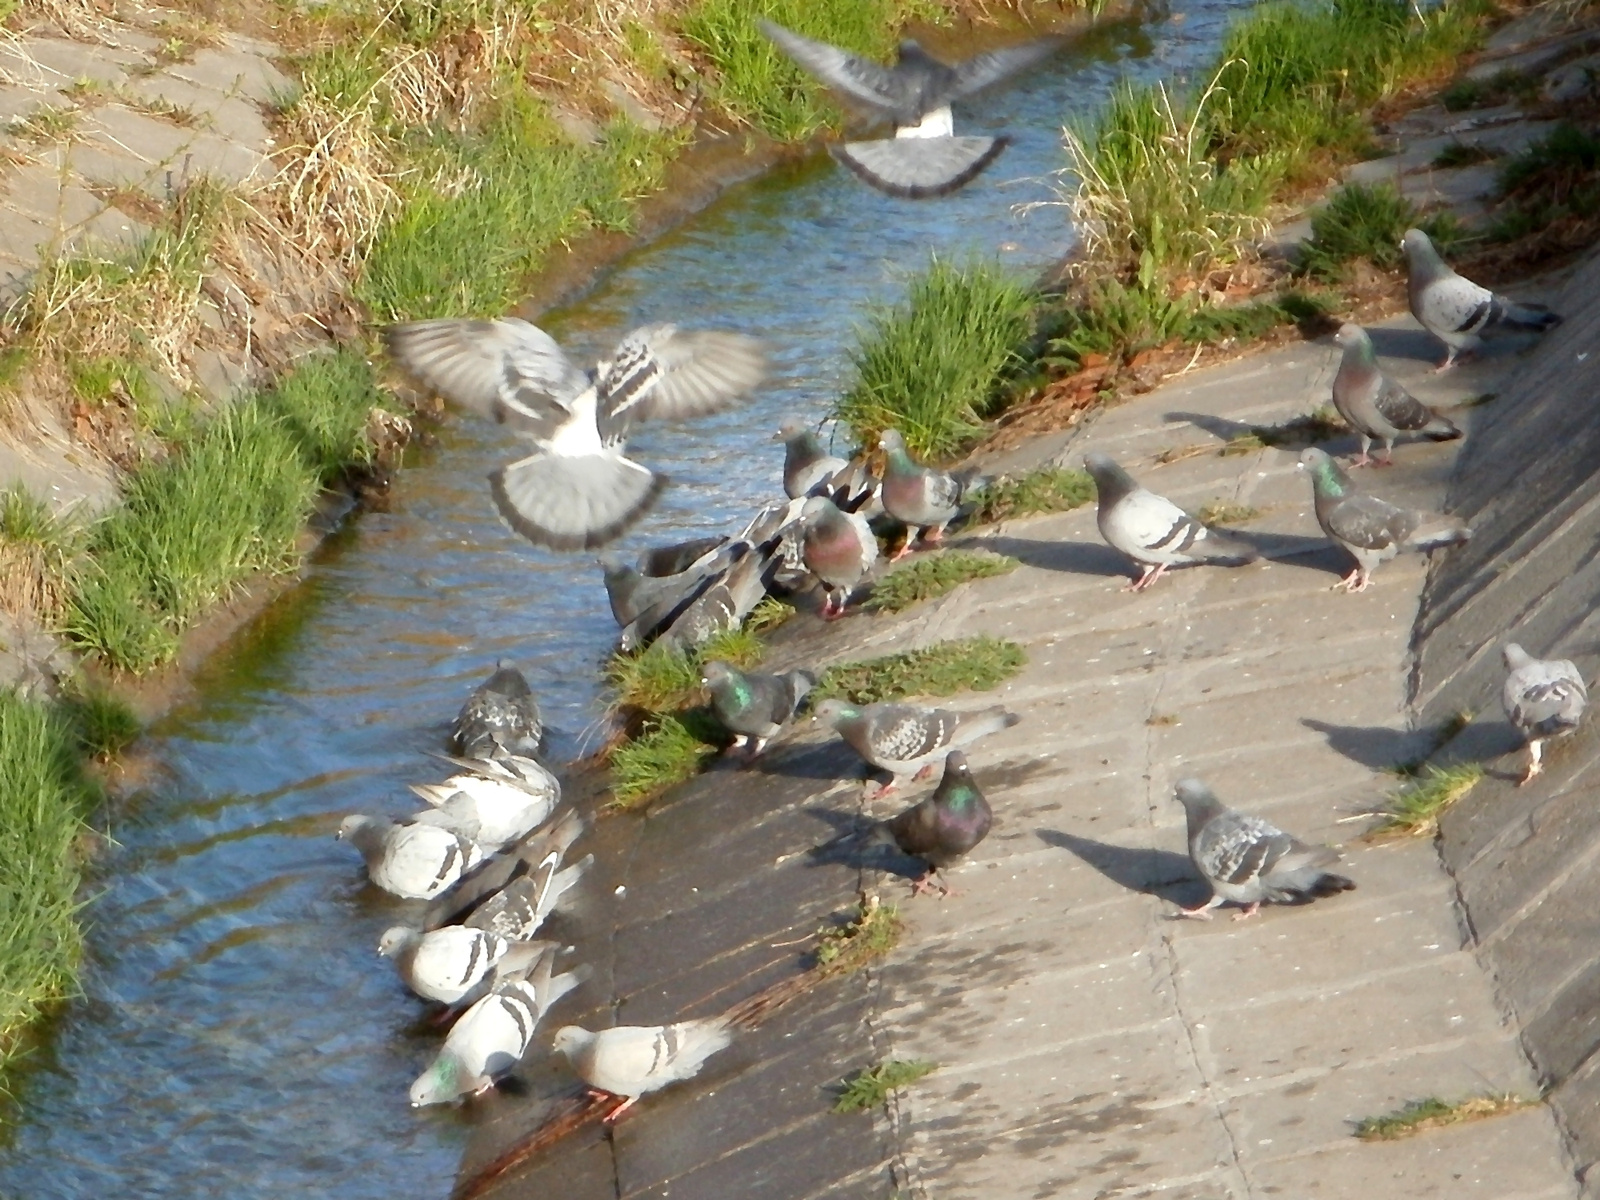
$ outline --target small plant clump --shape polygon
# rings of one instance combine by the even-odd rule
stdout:
[[[1434,1129],[1464,1122],[1489,1118],[1525,1108],[1538,1102],[1510,1093],[1475,1097],[1455,1103],[1449,1103],[1435,1097],[1409,1102],[1396,1112],[1382,1116],[1365,1118],[1356,1125],[1355,1136],[1363,1141],[1388,1141],[1401,1139]]]
[[[896,569],[873,585],[868,607],[879,612],[897,612],[943,595],[965,582],[1008,573],[1020,565],[1016,559],[990,552],[952,549],[921,557]]]
[[[1391,797],[1383,822],[1373,833],[1380,836],[1389,834],[1419,836],[1434,833],[1440,815],[1470,791],[1483,776],[1485,770],[1477,763],[1467,763],[1445,768],[1433,766],[1426,767],[1414,782],[1402,788]]]
[[[844,1080],[840,1093],[832,1109],[836,1114],[848,1114],[875,1108],[885,1103],[889,1094],[922,1078],[936,1069],[936,1063],[924,1060],[899,1060],[891,1059],[861,1070]]]
[[[1339,188],[1312,217],[1312,235],[1302,249],[1300,267],[1305,273],[1325,279],[1339,279],[1348,263],[1362,258],[1383,271],[1396,269],[1401,261],[1400,240],[1408,228],[1421,227],[1439,247],[1447,247],[1462,236],[1458,223],[1446,213],[1426,218],[1391,183],[1368,184],[1352,183]]]
[[[613,693],[613,709],[635,709],[657,713],[668,713],[688,708],[702,701],[701,666],[710,661],[724,661],[742,669],[757,665],[766,651],[757,631],[748,622],[742,627],[721,632],[691,653],[667,643],[656,641],[639,653],[615,653],[605,667],[605,677]]]
[[[888,954],[898,942],[903,932],[903,923],[894,905],[882,903],[876,894],[864,894],[850,918],[819,928],[814,956],[814,969],[827,976],[847,975]]]
[[[1096,495],[1092,478],[1082,470],[1044,466],[1019,476],[996,479],[976,493],[977,505],[969,517],[969,525],[991,524],[1006,519],[1036,514],[1068,511],[1093,501]]]
[[[1215,501],[1202,506],[1196,515],[1203,524],[1210,526],[1231,526],[1245,523],[1261,515],[1260,510],[1251,506],[1222,501]]]
[[[922,649],[827,668],[813,694],[813,701],[839,696],[852,704],[864,704],[916,696],[948,696],[963,691],[988,691],[1020,670],[1027,660],[1024,649],[1014,642],[983,635],[971,638],[941,642]]]
[[[613,797],[611,808],[632,812],[645,806],[663,791],[696,775],[719,751],[715,721],[700,709],[683,713],[658,715],[648,718],[641,733],[613,749],[609,757]]]
[[[1493,149],[1480,143],[1469,143],[1453,140],[1441,148],[1432,160],[1432,166],[1439,169],[1451,169],[1469,166],[1493,160],[1497,155]]]

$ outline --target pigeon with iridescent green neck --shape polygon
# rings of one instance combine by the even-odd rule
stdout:
[[[1359,493],[1338,463],[1322,450],[1312,446],[1303,451],[1298,464],[1311,475],[1317,522],[1331,540],[1350,551],[1357,567],[1335,587],[1355,593],[1367,589],[1376,566],[1404,551],[1422,551],[1469,541],[1473,531],[1458,517],[1421,510],[1404,509],[1379,498]]]
[[[831,726],[868,764],[890,772],[892,779],[873,794],[882,795],[894,788],[903,776],[930,772],[934,763],[951,750],[1018,723],[1022,718],[998,706],[974,712],[928,709],[904,703],[876,703],[858,706],[830,697],[814,707],[814,718]]]
[[[1417,228],[1405,231],[1401,244],[1408,266],[1408,296],[1410,311],[1420,324],[1446,344],[1446,356],[1436,370],[1446,371],[1460,355],[1471,356],[1483,335],[1499,326],[1541,333],[1561,324],[1562,317],[1542,306],[1520,303],[1498,295],[1458,274],[1443,261],[1428,235]]]
[[[909,455],[903,436],[896,430],[886,430],[879,437],[879,447],[887,454],[881,492],[885,511],[907,526],[906,541],[890,561],[898,560],[910,552],[912,542],[919,533],[924,546],[938,545],[947,524],[956,517],[967,496],[985,482],[976,468],[970,467],[953,472],[947,472],[917,464]]]
[[[934,793],[885,823],[885,828],[902,852],[926,862],[928,870],[913,882],[913,894],[938,888],[943,895],[951,890],[936,877],[940,871],[968,853],[986,837],[992,824],[992,810],[972,777],[965,755],[958,749],[947,754],[943,778]]]
[[[1542,660],[1534,658],[1516,643],[1508,643],[1503,650],[1503,658],[1508,674],[1502,690],[1502,702],[1509,720],[1526,742],[1529,752],[1529,762],[1519,786],[1528,782],[1542,771],[1542,741],[1573,733],[1579,726],[1587,701],[1586,685],[1578,668],[1570,660]]]
[[[703,667],[702,681],[709,691],[712,709],[718,719],[735,737],[730,752],[749,744],[748,757],[752,760],[795,714],[798,707],[818,681],[810,671],[796,670],[781,674],[744,672],[725,662],[711,661]]]
[[[1370,464],[1391,465],[1393,444],[1402,431],[1415,431],[1435,441],[1446,441],[1462,437],[1462,431],[1448,419],[1429,408],[1379,369],[1371,339],[1361,327],[1350,322],[1340,327],[1333,340],[1343,349],[1340,364],[1332,385],[1332,399],[1337,410],[1360,437],[1360,455],[1349,464],[1354,468]],[[1382,458],[1369,458],[1369,449],[1375,439],[1382,442]]]

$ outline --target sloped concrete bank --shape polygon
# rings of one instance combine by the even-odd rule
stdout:
[[[1441,853],[1457,884],[1478,953],[1521,1028],[1522,1040],[1567,1137],[1588,1196],[1600,1191],[1600,972],[1600,804],[1600,740],[1594,722],[1548,756],[1546,773],[1520,788],[1519,740],[1500,710],[1501,646],[1513,639],[1540,656],[1569,657],[1593,680],[1600,654],[1595,632],[1600,579],[1600,255],[1591,254],[1548,301],[1567,319],[1508,380],[1501,394],[1482,411],[1450,489],[1449,507],[1471,521],[1476,533],[1470,544],[1442,560],[1426,592],[1418,626],[1412,696],[1419,723],[1431,726],[1466,710],[1477,718],[1444,752],[1450,759],[1482,762],[1487,776],[1441,821]]]

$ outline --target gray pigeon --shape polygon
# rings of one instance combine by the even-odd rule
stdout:
[[[1143,571],[1125,590],[1141,591],[1151,586],[1169,567],[1211,562],[1241,564],[1255,561],[1260,553],[1246,542],[1208,527],[1165,498],[1143,488],[1108,455],[1095,451],[1085,457],[1085,465],[1097,488],[1097,523],[1103,538],[1113,548],[1133,559]]]
[[[824,584],[826,599],[821,614],[824,619],[832,619],[842,615],[851,593],[878,559],[877,539],[861,514],[843,512],[831,501],[822,497],[812,497],[804,502],[802,513],[802,553],[805,566]]]
[[[465,925],[514,941],[526,941],[539,931],[545,921],[560,905],[567,892],[573,888],[593,862],[592,854],[563,868],[551,854],[531,866],[528,872],[513,879],[475,908],[465,920]]]
[[[840,699],[825,699],[814,708],[814,718],[831,726],[868,764],[890,772],[892,779],[874,794],[882,796],[898,784],[902,776],[928,773],[935,762],[953,749],[967,745],[991,733],[1016,725],[1022,718],[998,706],[974,712],[927,709],[903,703],[879,703],[857,706]]]
[[[902,852],[926,862],[928,870],[913,882],[913,895],[937,887],[943,895],[951,890],[934,876],[967,854],[987,836],[992,824],[992,810],[971,775],[965,755],[958,749],[947,754],[943,778],[934,793],[886,822],[884,827]]]
[[[1586,686],[1577,667],[1569,660],[1537,660],[1515,643],[1510,643],[1503,650],[1504,663],[1509,673],[1502,690],[1502,702],[1508,718],[1527,743],[1530,761],[1520,784],[1526,784],[1542,771],[1542,741],[1566,735],[1578,729],[1587,700]]]
[[[622,1098],[622,1102],[605,1114],[604,1121],[611,1124],[642,1095],[697,1074],[707,1059],[731,1043],[731,1031],[721,1019],[706,1019],[654,1027],[619,1026],[593,1033],[578,1026],[565,1026],[555,1034],[553,1049],[566,1055],[578,1077],[594,1089]]]
[[[450,735],[451,751],[468,758],[489,758],[497,749],[515,755],[535,756],[544,750],[545,732],[537,700],[521,671],[497,663],[495,672],[471,693],[455,719]]]
[[[1469,541],[1472,531],[1460,518],[1418,510],[1405,510],[1384,500],[1357,492],[1350,478],[1333,458],[1314,446],[1303,450],[1298,465],[1310,473],[1317,521],[1329,538],[1350,552],[1358,565],[1336,587],[1355,593],[1367,589],[1376,566],[1403,551],[1422,551]]]
[[[702,681],[709,691],[712,709],[723,726],[736,737],[729,750],[736,750],[748,743],[748,759],[757,757],[770,739],[794,716],[798,707],[818,681],[810,671],[796,670],[781,674],[744,672],[725,662],[711,661],[702,668]]]
[[[430,824],[397,824],[376,816],[352,815],[345,818],[336,837],[355,846],[363,855],[372,883],[401,898],[431,899],[452,886],[483,857],[476,842],[451,830]]]
[[[467,773],[456,774],[441,784],[410,785],[413,792],[434,807],[431,811],[414,815],[413,822],[438,825],[472,838],[485,852],[493,852],[526,836],[549,818],[560,800],[560,784],[546,771],[543,786],[518,780]]]
[[[635,625],[648,635],[651,619],[645,614],[655,612],[654,623],[659,625],[687,605],[705,582],[719,575],[748,550],[747,546],[735,544],[724,538],[712,539],[710,549],[672,573],[649,574],[612,556],[599,559],[613,616],[620,627]]]
[[[658,635],[658,639],[687,653],[693,651],[718,634],[737,627],[767,594],[767,578],[774,566],[769,556],[753,551],[747,553],[719,579],[695,598],[693,602]]]
[[[976,468],[967,468],[951,473],[920,465],[910,458],[902,435],[896,430],[886,430],[879,437],[879,447],[886,452],[886,464],[881,489],[884,508],[890,515],[907,526],[907,539],[890,561],[895,561],[910,553],[913,539],[920,533],[923,545],[935,545],[940,542],[945,526],[955,518],[968,494],[984,484]]]
[[[1227,809],[1201,780],[1190,778],[1177,783],[1176,797],[1186,809],[1189,854],[1195,866],[1214,891],[1208,902],[1194,909],[1180,909],[1182,916],[1209,920],[1211,909],[1229,901],[1245,906],[1235,917],[1236,921],[1254,915],[1262,902],[1291,903],[1327,896],[1356,888],[1351,880],[1326,870],[1340,859],[1337,852],[1326,846],[1308,846],[1262,819]]]
[[[908,38],[900,43],[897,63],[889,68],[838,47],[804,37],[764,19],[757,26],[790,58],[875,120],[891,120],[896,128],[895,139],[849,142],[833,147],[834,156],[861,179],[889,194],[910,198],[937,196],[954,191],[982,172],[1010,143],[1007,137],[954,137],[951,104],[1051,55],[1061,44],[1058,39],[1047,39],[979,55],[952,66],[937,60]]]
[[[650,596],[654,600],[623,626],[618,643],[623,652],[633,652],[662,637],[699,604],[702,613],[689,620],[687,627],[705,623],[707,610],[728,606],[730,594],[725,586],[718,596],[704,604],[699,603],[748,563],[759,571],[761,565],[748,542],[730,542],[677,575],[657,577],[637,576],[641,585],[635,594],[640,600]],[[607,575],[608,591],[626,568],[619,568]],[[745,594],[749,578],[741,575],[741,595]]]
[[[508,970],[517,970],[532,962],[549,943],[515,942],[484,930],[459,926],[449,926],[425,933],[403,926],[394,926],[385,931],[378,944],[378,955],[392,959],[402,979],[416,995],[448,1005],[472,1001],[492,987],[497,967],[504,962]]]
[[[436,1059],[410,1087],[410,1103],[416,1107],[453,1101],[458,1097],[483,1093],[518,1064],[526,1054],[539,1021],[558,1000],[577,986],[588,973],[585,968],[553,976],[556,947],[548,944],[526,979],[503,983],[468,1009],[451,1029]]]
[[[714,535],[647,549],[639,554],[636,565],[639,573],[652,578],[662,578],[678,575],[730,541],[726,536]]]
[[[765,375],[765,357],[757,340],[729,332],[685,332],[670,324],[644,326],[630,332],[590,374],[578,369],[546,332],[518,318],[490,320],[436,319],[387,326],[382,333],[390,354],[408,373],[446,398],[510,428],[536,445],[533,454],[490,473],[491,492],[505,522],[534,544],[564,551],[608,544],[635,523],[651,507],[668,480],[624,456],[625,439],[638,420],[679,419],[720,411],[751,391]]]
[[[1562,317],[1541,306],[1524,304],[1506,299],[1454,272],[1442,259],[1427,234],[1417,229],[1406,230],[1401,243],[1408,265],[1408,295],[1410,311],[1420,324],[1446,344],[1446,356],[1437,369],[1446,371],[1460,355],[1472,355],[1481,340],[1481,335],[1499,326],[1543,333],[1561,323]]]
[[[1462,431],[1445,417],[1426,406],[1379,369],[1370,336],[1360,326],[1346,322],[1333,338],[1342,349],[1340,364],[1331,388],[1335,408],[1360,437],[1360,454],[1350,466],[1391,465],[1393,444],[1402,431],[1416,431],[1435,441],[1446,441],[1462,437]],[[1382,441],[1382,459],[1370,459],[1368,451],[1374,439]]]
[[[792,499],[799,499],[810,495],[814,489],[849,467],[848,461],[828,453],[824,448],[816,432],[798,418],[788,417],[782,423],[776,438],[785,444],[785,459],[783,477],[785,492]]]
[[[474,870],[464,873],[455,886],[437,895],[427,907],[421,923],[424,932],[460,922],[477,924],[474,919],[477,910],[489,902],[517,878],[530,877],[538,884],[537,892],[542,895],[559,870],[564,855],[583,830],[583,821],[569,809],[564,815],[517,845],[483,860]],[[507,937],[531,937],[531,930],[519,935],[506,928],[478,925]]]

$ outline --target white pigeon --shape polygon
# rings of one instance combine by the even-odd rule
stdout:
[[[1441,372],[1451,367],[1459,355],[1471,355],[1479,344],[1482,334],[1500,326],[1542,332],[1561,324],[1562,318],[1544,307],[1513,302],[1458,274],[1444,263],[1427,234],[1417,229],[1406,230],[1400,246],[1407,259],[1409,308],[1416,320],[1446,344],[1446,356],[1436,369]]]
[[[453,776],[441,784],[411,785],[411,791],[435,807],[412,818],[414,822],[439,825],[471,837],[486,851],[494,851],[522,838],[545,822],[560,802],[560,785],[553,775],[542,769],[544,780],[531,783],[464,773]]]
[[[1502,690],[1502,702],[1508,718],[1528,744],[1529,762],[1519,786],[1530,781],[1542,771],[1542,741],[1570,734],[1579,727],[1587,699],[1586,685],[1578,668],[1570,660],[1543,660],[1534,658],[1516,643],[1509,643],[1503,650],[1504,663],[1509,673]]]
[[[696,417],[724,409],[753,389],[765,377],[766,357],[756,339],[728,332],[683,331],[671,324],[648,325],[632,330],[590,374],[578,369],[549,335],[528,322],[509,317],[492,320],[440,319],[390,325],[382,332],[390,355],[411,375],[444,397],[503,425],[535,444],[535,452],[489,474],[494,501],[507,525],[531,542],[560,550],[592,548],[612,541],[648,512],[668,479],[624,456],[625,439],[638,420]]]
[[[603,1120],[613,1122],[641,1096],[677,1081],[694,1077],[707,1059],[730,1044],[731,1034],[726,1023],[718,1018],[651,1027],[619,1026],[593,1033],[578,1026],[565,1026],[555,1034],[553,1049],[566,1055],[576,1074],[592,1088],[623,1098],[621,1103],[607,1113]]]
[[[336,837],[353,845],[363,854],[372,883],[401,898],[431,899],[452,886],[482,858],[482,851],[474,841],[451,830],[428,824],[395,824],[385,819],[353,814],[345,818]]]
[[[402,980],[419,996],[451,1006],[475,998],[492,985],[497,967],[504,963],[507,971],[514,971],[532,961],[545,943],[515,942],[486,930],[461,926],[449,926],[426,933],[398,924],[385,931],[378,942],[378,955],[392,959]]]

